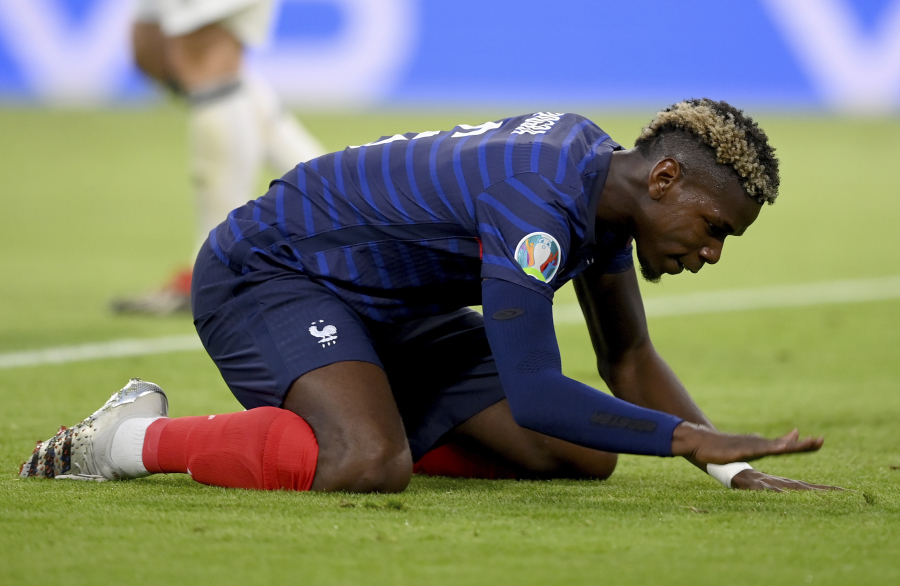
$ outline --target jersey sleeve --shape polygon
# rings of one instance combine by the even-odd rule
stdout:
[[[633,257],[633,247],[631,243],[629,243],[614,253],[609,263],[604,270],[604,273],[609,274],[619,273],[627,271],[634,266]]]
[[[576,200],[580,199],[581,193],[570,187],[554,183],[536,173],[522,173],[492,185],[478,196],[476,203],[476,215],[477,227],[482,246],[482,262],[481,277],[501,279],[540,293],[549,299],[553,297],[555,279],[568,259],[573,238],[579,224]]]
[[[497,278],[482,280],[482,290],[485,330],[513,418],[520,426],[580,445],[609,452],[664,456],[671,456],[671,446],[674,429],[683,421],[678,417],[625,402],[563,375],[559,350],[554,331],[551,301],[540,295]]]

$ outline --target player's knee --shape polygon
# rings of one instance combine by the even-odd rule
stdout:
[[[362,491],[368,492],[394,493],[403,491],[408,485],[412,475],[413,462],[408,444],[399,449],[391,449],[379,450],[377,454],[371,455],[363,462],[359,463],[359,477],[357,481]]]
[[[618,454],[593,450],[585,450],[584,452],[576,454],[562,460],[558,464],[561,476],[572,478],[579,478],[603,480],[608,479],[613,473],[617,464]]]
[[[614,473],[618,459],[618,454],[606,452],[599,452],[593,458],[589,459],[589,464],[585,471],[588,477],[603,480],[607,479]]]
[[[378,492],[391,493],[403,491],[408,484],[412,475],[412,458],[408,443],[379,440],[364,442],[349,442],[340,446],[333,446],[328,451],[328,457],[321,460],[321,465],[317,471],[316,488],[329,491],[342,490],[352,492]]]

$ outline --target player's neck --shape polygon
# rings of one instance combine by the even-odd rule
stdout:
[[[597,209],[597,221],[611,230],[632,233],[634,224],[634,219],[639,203],[638,199],[641,193],[646,191],[647,172],[647,160],[633,149],[614,152],[610,162],[607,178],[601,193]]]

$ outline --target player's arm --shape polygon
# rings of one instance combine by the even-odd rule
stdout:
[[[606,274],[592,266],[572,281],[585,318],[596,356],[599,373],[615,396],[634,404],[670,413],[690,422],[715,428],[694,401],[672,370],[659,355],[651,343],[641,296],[634,268],[618,273]]]
[[[813,439],[799,440],[794,433],[772,441],[760,437],[723,434],[709,428],[686,422],[681,418],[624,401],[564,376],[561,371],[561,362],[553,325],[551,301],[539,292],[504,280],[488,278],[481,283],[486,332],[513,417],[523,427],[584,446],[611,452],[667,456],[675,455],[692,456],[699,462],[722,464],[738,460],[751,460],[768,455],[817,450],[822,442]]]
[[[649,335],[642,300],[634,268],[619,273],[607,274],[592,266],[573,281],[578,299],[583,311],[597,358],[598,371],[615,396],[636,405],[669,413],[710,430],[714,427],[667,364],[654,349]],[[751,469],[737,473],[731,481],[733,488],[770,490],[831,488],[773,476]],[[705,471],[705,462],[689,454],[686,458]]]

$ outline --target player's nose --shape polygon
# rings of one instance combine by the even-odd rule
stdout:
[[[723,246],[721,242],[716,241],[700,249],[699,254],[704,263],[715,264],[720,260],[722,252]]]

